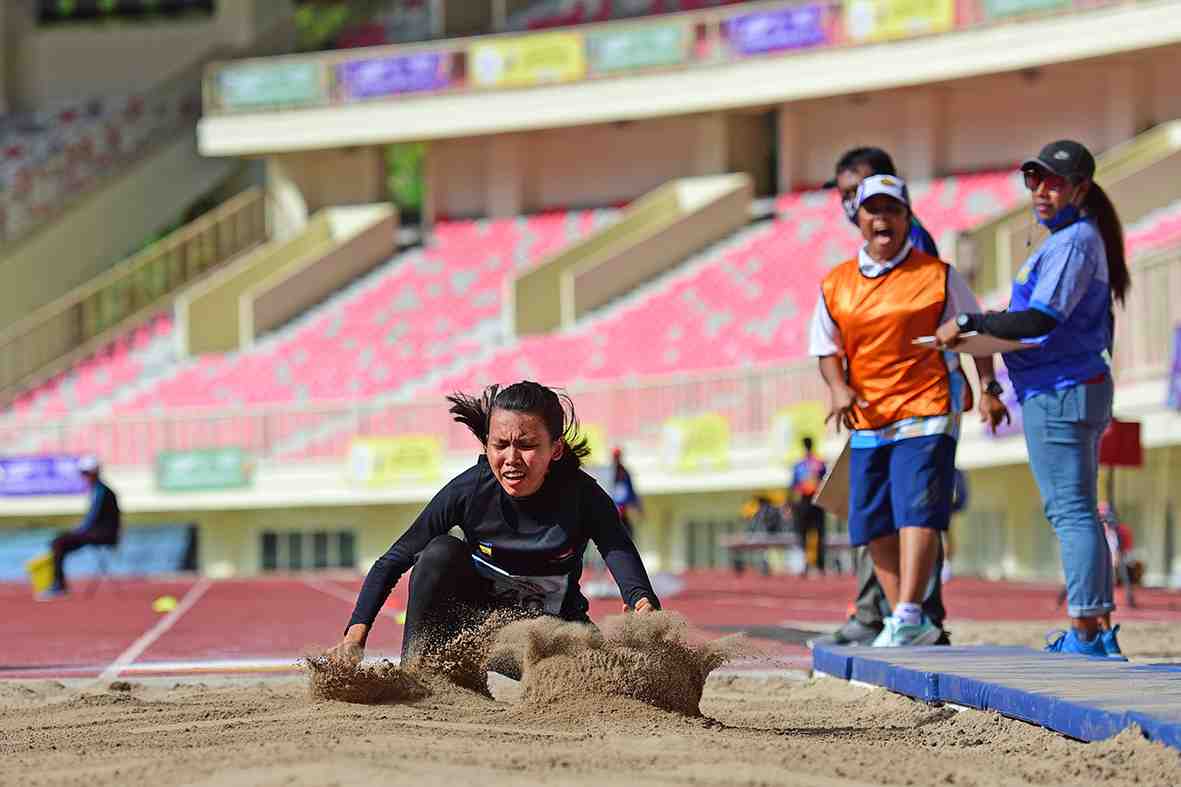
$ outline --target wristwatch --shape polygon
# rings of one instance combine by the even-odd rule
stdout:
[[[966,313],[959,313],[955,318],[957,326],[963,331],[971,330],[975,321],[973,315]]]
[[[993,379],[984,388],[984,392],[995,397],[1000,398],[1004,392],[1004,388],[997,380]]]

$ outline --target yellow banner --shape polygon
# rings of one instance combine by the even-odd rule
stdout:
[[[437,480],[441,475],[441,444],[437,437],[427,435],[407,435],[396,437],[371,437],[354,439],[349,447],[348,472],[351,481],[372,486],[385,486],[403,483]]]
[[[877,41],[951,31],[955,26],[956,0],[845,0],[844,5],[846,33],[851,40],[859,42]]]
[[[807,401],[778,410],[772,421],[770,450],[774,456],[788,466],[803,458],[802,440],[805,436],[812,438],[818,451],[826,432],[825,418],[827,413],[825,405],[818,401]]]
[[[689,472],[724,469],[730,466],[730,433],[728,421],[722,415],[707,413],[696,416],[672,418],[665,422],[662,432],[662,457],[664,466],[670,469]]]
[[[549,83],[575,81],[583,78],[588,71],[582,34],[566,32],[552,32],[478,43],[469,47],[467,54],[469,77],[473,84],[484,87],[525,86]]]
[[[608,450],[605,432],[601,427],[595,424],[581,423],[579,436],[586,439],[591,453],[584,463],[589,466],[607,465],[611,460]]]

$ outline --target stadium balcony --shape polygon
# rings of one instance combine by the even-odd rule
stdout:
[[[548,30],[223,62],[210,69],[206,76],[204,114],[198,128],[200,150],[208,156],[250,155],[468,137],[777,105],[825,97],[865,93],[1034,68],[1175,44],[1181,37],[1181,19],[1175,2],[1076,0],[1053,5],[995,4],[966,0],[952,4],[905,4],[880,18],[864,12],[872,3],[782,1],[755,5],[691,3],[696,9],[670,15],[596,23],[558,31]],[[552,19],[571,21],[599,18],[603,3],[556,4],[554,8],[575,10]]]

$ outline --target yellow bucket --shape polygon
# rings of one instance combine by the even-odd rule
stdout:
[[[54,570],[52,553],[46,552],[27,561],[25,565],[34,592],[39,593],[50,589],[54,580]]]

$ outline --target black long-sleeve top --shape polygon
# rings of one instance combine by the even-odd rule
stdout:
[[[540,490],[527,498],[515,498],[507,494],[493,475],[485,455],[476,464],[447,484],[430,502],[407,530],[368,571],[349,624],[372,624],[396,584],[432,539],[460,526],[474,555],[511,574],[525,576],[567,576],[569,583],[561,608],[561,618],[583,619],[589,606],[578,585],[588,540],[594,542],[617,583],[623,599],[631,606],[646,597],[657,609],[660,605],[634,544],[623,528],[613,499],[569,457],[554,464]]]

